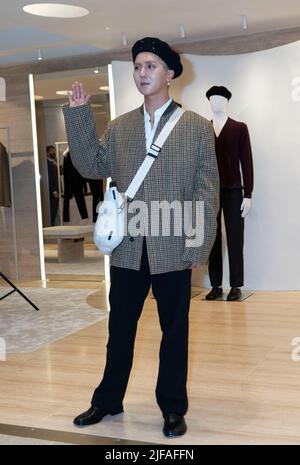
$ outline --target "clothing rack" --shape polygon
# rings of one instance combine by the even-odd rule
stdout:
[[[10,146],[10,127],[0,127],[0,134],[3,130],[6,135],[6,143],[3,141],[7,151],[8,156],[9,170],[10,183],[11,199],[12,222],[12,231],[13,245],[15,264],[15,273],[16,281],[18,284],[19,280],[18,260],[17,251],[16,228],[15,209],[13,184],[12,169],[11,151]],[[0,141],[2,138],[0,135]]]
[[[10,147],[10,131],[9,127],[0,127],[0,131],[4,131],[6,135],[6,144],[5,144],[8,156],[9,168],[10,185],[11,195],[12,222],[13,241],[14,253],[16,272],[16,281],[18,284],[19,280],[18,259],[17,252],[16,229],[15,211],[14,198],[13,184],[12,171],[11,152]],[[39,309],[15,286],[0,270],[0,277],[8,283],[13,289],[13,290],[9,292],[0,298],[0,301],[7,297],[16,291],[20,295],[34,308],[38,311]]]

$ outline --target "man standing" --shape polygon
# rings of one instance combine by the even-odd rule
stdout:
[[[131,368],[137,324],[151,284],[157,304],[162,333],[159,370],[156,389],[156,398],[164,419],[163,433],[168,437],[182,436],[187,429],[184,417],[188,407],[186,387],[188,354],[188,318],[191,283],[191,270],[197,266],[206,263],[215,238],[217,216],[219,204],[219,179],[214,147],[214,136],[211,123],[194,113],[187,111],[183,115],[167,139],[143,183],[136,194],[135,199],[147,205],[149,212],[154,202],[179,202],[182,206],[186,201],[192,204],[193,225],[195,220],[197,202],[203,202],[204,208],[203,240],[201,244],[194,245],[183,231],[178,235],[150,234],[125,236],[120,245],[113,251],[111,259],[111,274],[109,332],[106,365],[103,378],[93,395],[90,409],[75,418],[74,423],[79,426],[97,423],[107,414],[115,415],[123,411],[123,402]],[[182,69],[179,55],[164,42],[156,38],[145,38],[136,42],[132,49],[135,85],[144,97],[144,105],[110,122],[105,133],[103,142],[99,143],[90,107],[82,85],[75,82],[68,106],[64,107],[67,134],[73,162],[82,175],[88,178],[110,177],[115,181],[120,192],[125,192],[142,163],[151,145],[178,106],[169,96],[169,87],[171,80],[181,75]]]
[[[55,226],[55,220],[57,215],[59,203],[59,191],[58,176],[58,172],[56,160],[56,151],[55,147],[51,145],[46,147],[47,157],[48,180],[49,192],[50,206],[50,210],[51,226]]]

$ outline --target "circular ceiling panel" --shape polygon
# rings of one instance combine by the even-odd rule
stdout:
[[[24,12],[34,15],[46,17],[61,18],[76,18],[85,16],[89,14],[88,10],[82,7],[75,6],[62,4],[38,3],[40,4],[30,4],[23,7]]]

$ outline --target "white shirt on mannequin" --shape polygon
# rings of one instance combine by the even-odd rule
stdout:
[[[225,97],[217,95],[212,95],[209,100],[213,114],[213,123],[214,131],[217,138],[220,134],[227,121],[229,116],[228,111],[229,102]],[[244,198],[240,207],[242,219],[243,218],[248,215],[251,208],[252,203],[251,198]]]

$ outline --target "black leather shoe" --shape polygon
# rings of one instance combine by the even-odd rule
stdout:
[[[211,300],[209,301],[215,300],[223,295],[223,291],[221,287],[213,287],[210,292],[206,295],[206,300]]]
[[[164,414],[164,423],[163,432],[166,437],[171,438],[181,436],[185,434],[187,430],[187,426],[183,415],[175,414],[176,413],[171,413],[169,414]]]
[[[109,411],[95,406],[95,407],[91,406],[88,410],[82,413],[74,419],[73,423],[78,426],[85,426],[95,424],[99,422],[107,415],[115,415],[123,412],[123,410],[121,409],[114,411]]]
[[[240,300],[242,295],[241,290],[237,287],[232,287],[227,297],[227,301],[233,301]]]

